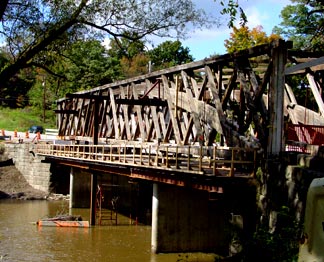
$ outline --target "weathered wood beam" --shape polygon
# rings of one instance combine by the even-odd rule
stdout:
[[[270,82],[269,89],[269,110],[270,114],[269,125],[269,135],[268,146],[267,151],[268,155],[277,155],[284,150],[284,123],[284,115],[283,108],[284,100],[285,78],[285,68],[287,56],[287,46],[283,40],[281,43],[283,43],[272,49],[272,53],[273,69]]]
[[[90,99],[107,100],[111,99],[110,98],[110,96],[102,95],[96,95],[85,93],[80,94],[78,93],[72,93],[74,94],[69,93],[67,95],[66,93],[66,98],[73,98]]]
[[[146,139],[146,135],[145,130],[143,123],[143,118],[142,114],[141,107],[140,105],[135,105],[135,107],[137,115],[137,124],[139,128],[140,132],[140,135],[143,143]],[[135,100],[138,100],[138,96],[137,91],[134,87],[136,86],[133,83],[132,85],[133,89],[132,87],[133,96]]]
[[[170,89],[167,77],[163,75],[162,78],[163,84],[165,88],[164,88],[168,105],[170,117],[170,120],[172,124],[172,128],[174,133],[177,144],[182,144],[180,132],[176,115],[174,113],[174,109],[175,107],[172,102],[173,101],[173,97],[172,97],[169,89]],[[170,124],[169,122],[168,129],[171,128]]]
[[[55,110],[53,111],[57,114],[72,114],[76,115],[80,112],[77,110],[71,110],[57,109],[59,110]]]
[[[119,123],[117,115],[117,107],[115,101],[113,90],[110,89],[110,100],[112,112],[113,118],[113,123],[115,134],[115,139],[119,139]]]
[[[160,127],[159,120],[157,112],[157,106],[151,106],[151,115],[154,127],[155,134],[157,139],[160,140],[162,140],[162,136]],[[145,81],[147,86],[151,86],[151,82],[148,80]],[[150,93],[149,91],[148,96],[148,97],[152,99],[153,96],[151,91]],[[160,89],[159,91],[159,98],[160,96]],[[159,87],[158,87],[159,89],[161,88]]]
[[[323,64],[324,64],[324,56],[313,60],[311,60],[311,61],[299,64],[286,68],[285,73],[285,75],[296,74],[296,72],[317,66]]]
[[[308,72],[307,77],[308,80],[313,94],[320,112],[321,112],[322,116],[324,116],[324,105],[322,97],[318,89],[317,85],[313,76],[309,73]]]
[[[115,99],[115,103],[118,104],[129,105],[133,105],[150,106],[167,106],[167,102],[164,100],[160,100],[155,98],[135,99],[125,99],[121,98],[119,99]]]
[[[131,134],[130,127],[128,123],[129,123],[128,111],[128,107],[127,105],[123,105],[123,115],[126,125],[125,127],[126,131],[126,136],[127,140],[130,140],[131,138]],[[124,99],[125,99],[125,92],[124,87],[122,87],[120,88],[121,94],[121,98]],[[116,103],[118,104],[117,100],[119,99],[116,99]]]

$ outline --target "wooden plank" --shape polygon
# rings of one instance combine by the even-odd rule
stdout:
[[[322,115],[323,117],[324,115],[324,104],[321,95],[319,91],[316,83],[313,76],[312,75],[308,73],[307,76],[307,78],[309,82],[312,92],[315,98],[317,104]]]
[[[269,89],[269,109],[270,113],[269,126],[269,142],[267,150],[269,155],[277,155],[284,150],[284,146],[285,146],[283,142],[284,134],[283,130],[284,126],[284,119],[283,104],[285,84],[285,74],[286,55],[287,51],[285,46],[278,46],[272,50],[273,69],[270,82]]]
[[[179,127],[177,119],[175,114],[174,113],[174,106],[171,102],[175,99],[172,98],[169,88],[170,89],[167,77],[164,75],[162,75],[162,80],[164,87],[165,92],[169,110],[170,116],[170,118],[172,125],[173,130],[177,144],[182,144]]]
[[[232,92],[236,85],[237,75],[237,69],[234,69],[230,79],[228,83],[228,85],[225,91],[224,96],[223,96],[221,101],[222,105],[222,109],[223,107],[224,111],[227,106],[228,101],[230,100],[230,95],[231,97]]]
[[[141,106],[137,105],[135,105],[135,107],[137,115],[137,124],[139,128],[140,132],[140,135],[143,143],[146,139],[146,134],[145,132],[143,119],[142,115]],[[133,87],[135,86],[133,83],[132,88],[132,92],[134,99],[138,99],[138,95],[136,89]]]
[[[225,118],[224,113],[222,109],[222,105],[220,101],[220,99],[217,92],[215,81],[215,79],[212,72],[210,68],[206,66],[205,68],[208,78],[208,83],[209,83],[216,109],[217,115],[217,116],[215,119],[217,124],[216,124],[215,128],[219,134],[224,134],[223,130],[222,129],[222,125],[218,125],[221,123],[225,123]],[[217,126],[217,130],[216,128]]]
[[[81,123],[84,121],[84,114],[83,116],[84,111],[85,99],[82,99],[82,103],[78,102],[77,106],[79,110],[78,120],[77,127],[77,135],[79,135],[83,136],[85,133],[85,129],[84,124]],[[68,135],[67,133],[66,135]]]
[[[128,112],[128,107],[127,105],[123,105],[123,114],[124,120],[126,124],[125,128],[126,130],[126,134],[127,140],[130,140],[131,139],[131,135],[129,123]],[[125,99],[125,94],[124,87],[121,87],[120,90],[121,94],[121,98],[124,99]]]
[[[287,93],[289,100],[288,99],[289,103],[290,104],[294,104],[292,105],[298,104],[298,103],[293,92],[292,88],[287,84],[285,84],[285,89]]]
[[[154,127],[154,130],[156,134],[156,138],[159,140],[162,140],[162,136],[160,127],[159,120],[157,112],[157,106],[151,106],[151,115]],[[146,86],[150,86],[152,85],[150,81],[147,79],[146,81],[145,79],[146,85]],[[148,95],[149,98],[153,98],[153,94],[151,91]],[[160,79],[158,85],[158,89],[160,89]],[[160,90],[158,90],[158,97],[160,97]]]
[[[189,84],[187,80],[187,76],[185,72],[183,70],[181,73],[184,80],[185,91],[187,96],[186,95],[187,99],[185,100],[185,104],[188,105],[189,105],[190,111],[188,109],[187,111],[191,112],[193,124],[196,130],[197,137],[203,134],[199,119],[197,103],[196,102],[197,100],[193,98],[191,88],[190,90]],[[191,130],[187,130],[187,131],[184,133],[187,141],[188,137],[188,136],[191,132]],[[196,96],[199,100],[200,93],[199,95],[199,91],[196,95]],[[188,128],[192,128],[192,125],[188,125]]]
[[[113,116],[113,122],[115,134],[113,135],[115,135],[115,139],[119,139],[120,138],[119,135],[119,126],[118,122],[119,123],[117,115],[117,110],[115,101],[114,94],[112,89],[110,89],[110,98],[111,108]]]
[[[146,98],[144,99],[115,99],[115,103],[118,104],[129,105],[133,105],[150,106],[166,106],[167,104],[167,102],[163,100],[160,100],[155,98],[151,99],[150,98]]]
[[[285,75],[295,74],[297,71],[304,70],[308,68],[322,64],[324,64],[324,56],[321,57],[313,60],[311,60],[311,61],[299,64],[286,68],[285,73]]]

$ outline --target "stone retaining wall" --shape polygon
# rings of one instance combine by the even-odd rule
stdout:
[[[33,153],[34,144],[30,143],[4,143],[5,150],[2,156],[2,161],[8,159],[12,159],[15,166],[33,188],[49,193],[50,189],[50,179],[51,175],[50,168],[51,164],[41,162],[45,158],[35,156]]]
[[[298,222],[303,223],[305,211],[308,189],[313,179],[317,178],[324,177],[324,170],[323,166],[324,156],[324,147],[320,146],[310,154],[306,154],[295,152],[285,152],[281,154],[279,158],[270,160],[267,162],[266,171],[258,175],[259,185],[259,206],[262,214],[261,219],[269,222],[269,227],[270,231],[275,231],[279,219],[278,214],[281,207],[285,206],[289,208]]]

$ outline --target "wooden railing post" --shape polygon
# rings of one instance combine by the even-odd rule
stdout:
[[[216,154],[217,147],[215,145],[213,148],[213,174],[215,177],[216,173],[216,156],[217,152]]]
[[[199,171],[203,170],[202,169],[202,156],[203,158],[202,151],[203,148],[201,144],[200,148],[200,152],[199,156],[200,154],[199,161]]]
[[[176,146],[176,169],[178,169],[178,146]]]
[[[151,145],[149,145],[149,149],[148,160],[148,166],[152,165],[150,164],[151,160]]]
[[[190,144],[188,147],[188,157],[187,170],[190,170]]]
[[[124,163],[126,163],[126,153],[127,147],[125,142],[124,147]]]
[[[234,148],[232,148],[231,163],[230,173],[229,176],[232,177],[234,176]]]
[[[110,143],[110,162],[112,162],[112,145]]]
[[[159,156],[159,143],[156,148],[156,153],[155,166],[158,166]]]

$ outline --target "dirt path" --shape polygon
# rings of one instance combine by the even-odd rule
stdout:
[[[33,200],[46,199],[47,195],[46,193],[35,189],[27,183],[26,179],[23,176],[13,165],[8,166],[0,167],[0,199],[9,198],[29,200]]]

